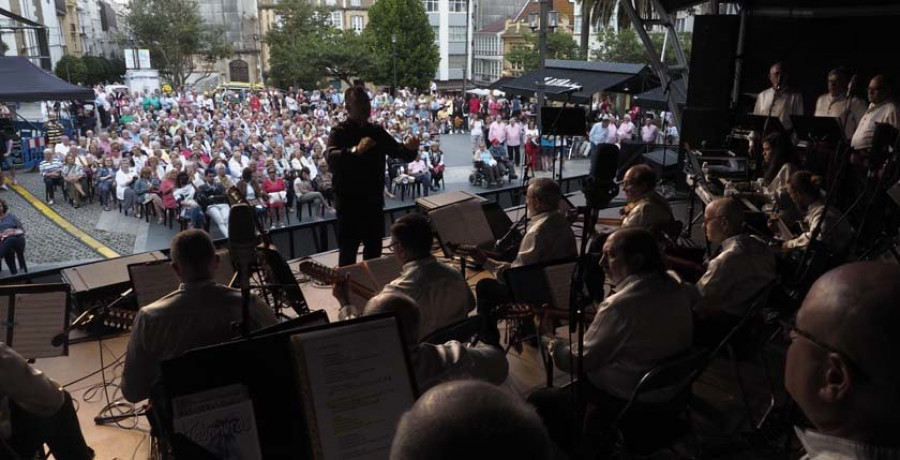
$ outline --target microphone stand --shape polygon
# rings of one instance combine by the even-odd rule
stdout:
[[[108,311],[124,299],[128,298],[133,291],[132,289],[128,289],[112,302],[106,305],[99,305],[88,309],[83,312],[59,334],[53,337],[50,344],[55,347],[61,346],[68,341],[68,337],[72,330],[82,329],[103,318],[108,314]]]

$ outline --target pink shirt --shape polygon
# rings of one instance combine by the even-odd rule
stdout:
[[[496,121],[490,124],[488,139],[491,143],[495,140],[497,140],[501,143],[506,142],[506,130],[502,123]]]
[[[505,135],[507,146],[513,146],[513,147],[521,145],[521,137],[523,133],[523,127],[519,122],[514,124],[510,124],[505,127]]]
[[[426,169],[426,164],[420,159],[408,164],[408,174],[413,175],[424,173]]]

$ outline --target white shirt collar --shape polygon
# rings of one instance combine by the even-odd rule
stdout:
[[[808,459],[862,460],[900,459],[900,450],[865,444],[824,434],[810,430],[804,430],[795,426],[796,435],[807,453]]]

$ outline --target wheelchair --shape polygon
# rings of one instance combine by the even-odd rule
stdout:
[[[473,162],[473,170],[469,177],[469,183],[474,186],[485,187],[489,187],[486,170],[485,172],[486,167],[483,161],[478,160]],[[504,174],[500,175],[499,174],[495,185],[500,185],[504,183],[504,177],[508,183],[509,181],[509,173],[507,170]]]

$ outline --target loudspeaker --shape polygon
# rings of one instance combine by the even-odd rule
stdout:
[[[541,107],[542,135],[583,136],[587,133],[587,128],[586,113],[584,109],[579,108]]]
[[[689,68],[690,72],[690,83],[687,96],[687,106],[725,108],[730,107],[730,98],[733,81],[739,26],[739,16],[729,15],[699,15],[694,17],[694,28]]]

